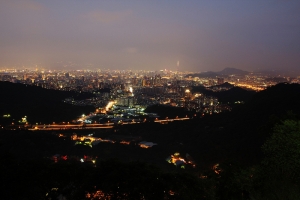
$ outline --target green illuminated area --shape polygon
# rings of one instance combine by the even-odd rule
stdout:
[[[191,165],[192,167],[196,167],[196,165],[192,158],[189,154],[186,154],[185,158],[180,156],[180,153],[177,152],[167,158],[166,161],[171,164],[174,164],[176,166],[184,169],[186,165]]]
[[[77,141],[76,140],[75,145],[83,145],[88,146],[92,148],[92,143],[90,139],[85,139],[82,141]]]

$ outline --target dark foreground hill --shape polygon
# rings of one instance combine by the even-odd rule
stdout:
[[[111,199],[242,199],[299,199],[299,160],[300,152],[298,138],[293,149],[287,144],[295,144],[285,138],[275,146],[279,156],[283,155],[283,159],[271,160],[273,164],[263,163],[262,147],[274,132],[274,125],[286,119],[299,120],[300,108],[298,101],[300,97],[300,86],[296,84],[278,84],[254,95],[251,100],[227,113],[205,116],[200,118],[196,117],[192,120],[161,124],[152,122],[135,125],[121,125],[116,127],[108,132],[103,133],[108,137],[112,134],[127,136],[140,136],[143,140],[155,142],[159,145],[146,149],[139,148],[137,144],[126,145],[105,143],[101,143],[92,148],[85,146],[74,146],[69,137],[58,137],[50,133],[24,131],[20,132],[11,132],[0,131],[0,156],[1,160],[0,169],[3,184],[2,188],[4,192],[0,193],[1,199],[57,199],[60,194],[70,199],[91,199],[88,194],[96,198],[95,193],[100,197],[112,197]],[[97,157],[95,168],[92,163],[81,163],[69,161],[64,161],[56,163],[39,159],[45,155],[49,156],[58,153],[65,155],[91,155]],[[188,172],[188,167],[184,170],[166,162],[166,157],[176,152],[185,156],[186,152],[194,158],[197,167],[190,169],[193,173]],[[297,136],[300,132],[299,122],[293,135]],[[118,159],[123,162],[109,161],[103,161],[109,158]],[[219,168],[211,169],[215,163],[220,163]],[[274,147],[270,141],[267,147]],[[159,170],[154,166],[160,166],[163,170]]]
[[[88,113],[94,110],[94,108],[90,106],[82,107],[72,105],[63,103],[63,100],[68,97],[79,98],[87,98],[92,96],[85,93],[81,94],[74,92],[61,91],[44,89],[40,87],[27,85],[23,84],[16,84],[8,82],[0,82],[0,119],[2,124],[7,123],[18,122],[22,117],[27,116],[28,121],[31,123],[48,123],[66,121],[70,121],[80,115],[84,113]],[[10,114],[10,118],[3,118],[3,115],[7,115]]]
[[[199,92],[205,94],[203,95],[212,96],[218,98],[219,102],[224,103],[229,103],[231,104],[237,101],[242,101],[246,102],[249,101],[256,92],[252,90],[248,90],[238,87],[232,87],[231,89],[223,91],[215,92],[211,90],[208,90],[206,87],[202,86],[193,86],[192,88],[192,92],[194,93]]]
[[[207,77],[211,78],[215,78],[219,76],[237,75],[245,75],[249,73],[249,72],[234,68],[226,68],[222,70],[223,71],[215,72],[209,71],[196,74],[189,74],[185,77],[190,77],[188,76],[194,77],[207,78]]]
[[[297,84],[278,84],[258,93],[254,94],[252,98],[242,105],[233,109],[232,112],[206,116],[199,118],[196,115],[193,120],[166,124],[150,123],[120,126],[115,128],[116,134],[134,136],[141,136],[144,140],[158,143],[158,145],[149,150],[153,153],[153,157],[158,161],[177,151],[181,151],[183,154],[188,153],[201,165],[207,166],[215,163],[233,159],[247,165],[260,162],[262,157],[261,146],[269,136],[275,124],[287,118],[298,118],[300,115],[300,105],[298,101],[300,98],[300,86]],[[26,114],[29,120],[33,119],[42,121],[43,120],[52,122],[55,119],[60,119],[65,122],[68,116],[70,120],[86,111],[84,107],[77,107],[62,103],[56,95],[55,100],[50,100],[49,96],[40,102],[36,100],[37,96],[30,95],[21,99],[15,100],[14,104],[6,101],[5,106],[3,103],[5,98],[1,98],[1,114],[10,111],[12,116],[21,116]],[[48,90],[44,91],[37,88],[32,88],[39,90],[48,94]],[[17,87],[27,87],[24,85],[17,85]],[[165,106],[161,109],[167,109]],[[14,85],[7,84],[13,87]]]
[[[175,122],[164,125],[152,123],[136,126],[127,126],[121,127],[119,131],[124,134],[130,133],[134,135],[138,134],[147,140],[155,142],[159,144],[155,149],[162,154],[166,155],[179,151],[183,153],[188,153],[194,157],[198,164],[207,166],[215,163],[233,160],[248,165],[261,162],[262,156],[261,147],[269,136],[273,129],[274,125],[288,118],[294,118],[298,119],[300,115],[300,105],[298,101],[300,98],[300,85],[296,84],[278,84],[267,89],[267,90],[254,94],[252,99],[248,101],[244,104],[234,108],[231,112],[205,116],[201,118],[196,117],[192,120],[181,122]]]

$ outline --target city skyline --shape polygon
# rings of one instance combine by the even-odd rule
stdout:
[[[300,3],[295,1],[253,1],[249,2],[231,1],[183,1],[162,2],[156,1],[147,2],[129,1],[82,1],[78,2],[68,1],[22,0],[22,1],[13,0],[11,1],[1,1],[0,14],[0,25],[1,29],[0,40],[0,68],[27,67],[37,66],[41,68],[56,69],[85,69],[158,70],[163,69],[185,71],[219,71],[225,68],[230,67],[251,71],[268,69],[285,70],[299,70],[300,52],[300,41],[299,37],[300,31]]]

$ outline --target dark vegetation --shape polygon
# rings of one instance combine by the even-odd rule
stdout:
[[[227,104],[233,107],[237,106],[236,102],[242,102],[242,103],[250,101],[253,96],[256,92],[252,90],[246,90],[239,87],[234,87],[227,83],[223,84],[228,87],[233,87],[230,89],[225,91],[215,92],[206,88],[207,87],[201,86],[193,86],[192,89],[192,93],[196,93],[198,92],[204,94],[204,95],[218,98],[220,104]],[[150,113],[157,113],[160,117],[164,118],[167,117],[171,118],[180,117],[191,116],[194,114],[193,113],[185,110],[184,108],[180,107],[176,107],[165,105],[155,104],[157,105],[153,105],[146,108],[145,112]]]
[[[39,199],[58,199],[58,196],[63,196],[67,199],[77,200],[86,199],[108,199],[108,195],[113,199],[200,199],[204,196],[211,197],[210,190],[212,186],[207,180],[196,179],[193,175],[182,172],[163,172],[154,166],[139,162],[123,163],[115,160],[101,161],[97,167],[89,165],[83,165],[77,162],[65,162],[53,163],[43,160],[26,161],[16,164],[9,160],[6,160],[10,165],[1,165],[1,182],[4,183],[1,187],[2,191],[0,195],[2,199],[22,199],[26,200]],[[88,193],[93,197],[98,190],[105,195],[92,198],[86,198]]]
[[[134,141],[129,145],[102,143],[92,148],[84,146],[74,146],[70,138],[72,130],[66,138],[58,138],[55,134],[39,132],[15,131],[0,131],[0,150],[1,154],[0,173],[3,192],[0,194],[3,199],[45,199],[47,194],[55,199],[60,193],[69,199],[84,199],[87,192],[93,193],[98,190],[110,195],[114,199],[142,199],[142,195],[146,199],[273,199],[299,199],[300,183],[299,163],[300,157],[300,105],[298,101],[300,97],[300,86],[296,84],[286,84],[282,83],[255,94],[242,105],[236,107],[230,112],[204,116],[193,116],[193,120],[173,122],[168,124],[160,124],[153,122],[135,125],[118,125],[112,130],[94,133],[100,137],[109,138],[118,135],[126,137],[133,136],[139,136],[141,140],[151,141],[159,144],[148,149],[140,149]],[[46,158],[57,153],[82,156],[87,155],[97,156],[97,167],[81,164],[74,161],[64,161],[60,163],[52,163]],[[178,151],[183,155],[188,152],[196,162],[196,168],[187,168],[183,170],[165,162],[166,157]],[[220,164],[218,168],[219,174],[215,173],[211,168],[216,162]],[[50,188],[59,188],[57,191]]]
[[[185,108],[179,107],[174,107],[166,105],[156,104],[157,105],[148,106],[145,110],[146,113],[157,113],[160,117],[164,118],[168,117],[169,118],[176,118],[176,116],[179,117],[184,117],[189,114],[192,114],[184,109]]]
[[[179,149],[184,152],[190,153],[195,159],[199,161],[199,164],[203,163],[210,164],[228,160],[235,160],[244,165],[250,165],[259,163],[263,157],[261,147],[273,130],[274,125],[279,123],[283,120],[288,119],[298,119],[300,112],[300,105],[297,100],[300,99],[300,86],[297,84],[279,84],[264,91],[255,94],[251,100],[246,101],[246,103],[235,108],[230,112],[218,114],[201,116],[194,116],[192,120],[180,122],[175,122],[164,125],[153,123],[134,126],[125,126],[119,132],[130,133],[139,133],[146,138],[157,143],[167,145],[164,149],[171,149],[170,153]],[[165,109],[163,113],[169,113]],[[161,148],[158,144],[157,148]]]
[[[52,90],[44,89],[40,87],[21,84],[15,84],[8,82],[0,82],[0,124],[6,124],[14,122],[18,122],[22,117],[27,116],[29,122],[34,123],[50,123],[55,122],[70,121],[74,119],[74,117],[82,115],[83,113],[87,113],[91,112],[95,110],[92,106],[76,106],[69,104],[63,102],[64,99],[70,97],[79,100],[93,97],[93,95],[88,93],[80,93],[68,91],[64,91]],[[12,116],[9,118],[3,118],[3,116],[9,114]]]
[[[192,88],[192,92],[195,93],[197,92],[202,93],[205,95],[210,96],[217,97],[219,101],[220,102],[224,104],[233,104],[238,101],[242,101],[246,102],[249,101],[256,92],[252,90],[248,90],[238,87],[233,87],[230,89],[225,91],[215,92],[211,90],[206,89],[204,86],[193,86]]]

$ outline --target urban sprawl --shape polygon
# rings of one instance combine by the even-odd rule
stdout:
[[[207,90],[211,90],[215,92],[227,90],[236,86],[257,91],[263,90],[268,87],[284,81],[292,83],[299,83],[300,78],[282,77],[271,77],[258,73],[221,75],[213,77],[197,76],[202,73],[172,71],[168,70],[150,71],[138,70],[140,71],[124,70],[75,70],[71,71],[34,69],[30,70],[5,69],[0,71],[0,80],[37,86],[48,89],[67,91],[87,92],[94,94],[94,97],[82,100],[76,100],[72,97],[64,99],[64,102],[75,105],[93,105],[96,109],[96,114],[105,114],[105,118],[112,118],[111,122],[131,122],[135,121],[127,118],[142,113],[148,106],[152,105],[161,104],[176,107],[181,107],[187,110],[202,113],[217,113],[231,109],[229,105],[219,103],[217,98],[212,96],[207,96],[198,92],[193,92],[192,88],[196,86],[204,86]],[[82,116],[76,120],[87,124],[100,123],[103,118],[97,118],[97,121],[93,121],[91,116]],[[154,118],[159,117],[153,113]],[[105,123],[110,122],[106,120]]]

